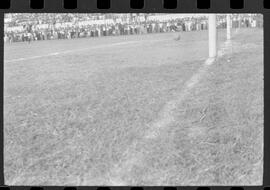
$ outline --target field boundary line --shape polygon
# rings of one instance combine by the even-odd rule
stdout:
[[[159,40],[161,39],[157,40],[153,40],[139,41],[132,41],[120,42],[109,44],[102,45],[91,47],[83,48],[72,50],[61,51],[57,52],[49,53],[48,54],[35,56],[27,57],[18,58],[14,59],[4,60],[4,63],[20,62],[21,61],[37,59],[47,57],[55,56],[60,55],[77,52],[89,50],[93,50],[96,49],[112,47],[122,45],[132,44],[136,44],[144,42],[154,42],[167,41],[168,39]]]

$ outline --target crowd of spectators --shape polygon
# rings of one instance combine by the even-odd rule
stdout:
[[[196,17],[177,18],[166,20],[148,19],[146,15],[138,15],[126,14],[123,16],[113,17],[109,15],[103,14],[14,14],[9,20],[9,22],[5,23],[5,42],[14,42],[43,40],[64,39],[107,36],[140,34],[153,33],[173,32],[180,31],[187,32],[185,31],[206,30],[208,25],[206,16]],[[232,21],[232,27],[258,27],[259,22],[255,19],[240,19],[235,17]],[[218,28],[226,28],[226,18],[223,16],[218,16]],[[91,24],[86,21],[95,21],[98,20],[105,21],[97,23],[93,22]],[[111,22],[105,22],[107,18]]]

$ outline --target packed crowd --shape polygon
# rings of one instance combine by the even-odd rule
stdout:
[[[158,33],[169,32],[184,31],[206,30],[208,26],[206,16],[180,18],[158,19],[158,17],[146,15],[138,15],[126,14],[117,16],[102,14],[15,14],[5,22],[5,31],[4,42],[14,42],[42,40],[65,39],[92,37],[123,35],[143,34],[150,33]],[[243,19],[239,22],[239,18],[232,18],[232,26],[235,27],[255,27],[259,27],[258,19],[253,18]],[[218,16],[218,28],[226,28],[226,18],[223,16]]]

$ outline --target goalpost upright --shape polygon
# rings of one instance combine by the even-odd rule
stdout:
[[[209,14],[208,23],[208,32],[209,48],[209,58],[213,58],[216,57],[217,53],[217,37],[216,20],[216,14]]]
[[[209,14],[208,21],[208,29],[209,51],[209,58],[213,58],[217,56],[217,31],[216,14]],[[227,40],[230,40],[231,38],[231,31],[232,25],[230,13],[226,15],[227,27]]]

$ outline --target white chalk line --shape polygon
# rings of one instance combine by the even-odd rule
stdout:
[[[159,118],[150,125],[149,129],[144,136],[144,139],[153,139],[159,136],[162,130],[170,125],[175,121],[175,117],[173,116],[173,112],[176,107],[180,104],[189,93],[192,88],[196,85],[207,71],[210,65],[211,65],[215,62],[216,58],[208,58],[204,63],[202,67],[198,71],[198,72],[191,77],[185,84],[183,89],[177,99],[170,101],[166,104],[162,110]],[[144,155],[142,153],[134,155],[135,154],[129,153],[135,149],[138,142],[134,140],[134,142],[127,150],[125,154],[129,155],[125,162],[115,166],[110,173],[111,173],[111,177],[109,181],[109,185],[116,186],[120,186],[129,185],[131,184],[126,184],[122,178],[127,173],[132,169],[134,165],[138,165],[142,160]],[[231,44],[231,41],[225,41],[218,52],[218,57],[223,56],[228,48]]]
[[[63,54],[72,53],[81,51],[94,49],[105,48],[115,46],[128,44],[137,43],[137,41],[130,41],[126,42],[122,42],[111,44],[97,46],[89,48],[83,48],[74,50],[70,50],[58,52],[51,53],[43,55],[37,56],[35,56],[20,58],[8,60],[5,61],[6,63],[22,61],[26,60],[30,60],[35,59],[47,57],[60,55]]]
[[[161,134],[163,129],[164,129],[175,122],[175,118],[173,114],[174,111],[177,107],[184,99],[189,93],[189,92],[199,81],[202,76],[206,71],[208,67],[209,66],[214,63],[215,59],[211,58],[210,58],[205,61],[205,63],[201,69],[186,82],[182,91],[179,95],[177,99],[167,102],[163,109],[161,111],[158,119],[152,123],[149,124],[149,128],[146,132],[143,138],[146,140],[149,139],[153,139],[157,137]],[[121,185],[128,185],[120,178],[123,176],[134,167],[133,166],[140,163],[140,160],[142,160],[144,155],[142,153],[138,153],[135,155],[131,152],[135,149],[138,142],[134,140],[134,143],[129,148],[125,154],[129,155],[128,156],[127,161],[124,162],[117,166],[113,169],[112,176],[109,183],[114,186]]]
[[[175,117],[173,116],[173,112],[176,107],[181,103],[188,94],[191,89],[197,84],[200,78],[206,70],[207,66],[208,66],[209,66],[209,62],[213,62],[215,60],[213,59],[209,60],[208,58],[207,61],[207,65],[205,63],[204,65],[201,69],[186,82],[182,91],[179,95],[177,99],[167,102],[161,111],[158,119],[148,125],[150,127],[149,128],[146,132],[143,138],[146,140],[150,140],[155,138],[159,136],[163,132],[161,131],[167,128],[167,127],[175,122]],[[138,142],[134,140],[134,142],[127,150],[125,154],[128,155],[125,162],[115,166],[112,170],[111,175],[112,176],[110,179],[109,184],[113,186],[117,186],[130,185],[125,183],[122,178],[125,176],[125,173],[129,173],[135,165],[140,163],[143,158],[144,155],[141,153],[135,153],[137,155],[134,155],[134,148],[135,149]]]
[[[18,58],[14,59],[7,60],[3,61],[6,63],[17,62],[28,60],[38,59],[41,58],[54,56],[67,54],[69,53],[73,53],[88,50],[90,50],[104,48],[112,47],[121,45],[134,44],[145,42],[154,42],[167,41],[167,39],[163,40],[156,40],[138,41],[132,41],[122,42],[110,44],[102,45],[91,47],[84,48],[72,50],[61,51],[59,52],[55,52],[43,55],[27,57]]]

